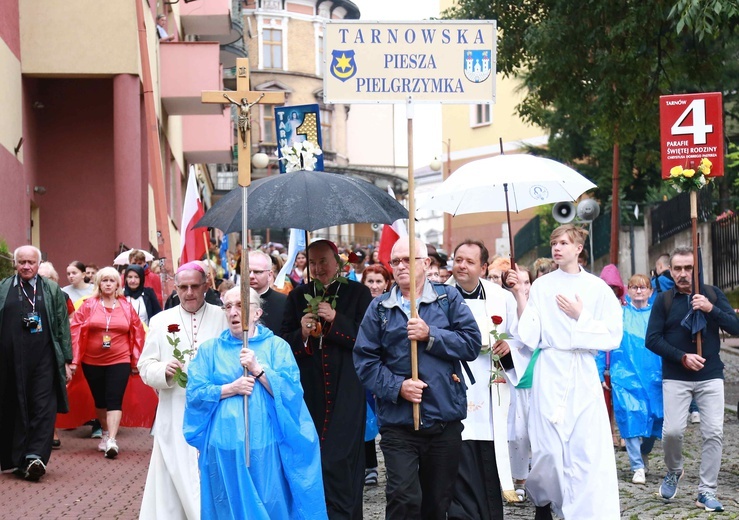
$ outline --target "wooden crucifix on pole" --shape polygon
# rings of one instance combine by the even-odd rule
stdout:
[[[235,104],[239,111],[237,120],[238,136],[238,182],[240,186],[245,187],[251,183],[251,162],[250,109],[257,104],[283,105],[285,101],[285,92],[265,91],[249,91],[249,60],[245,58],[239,58],[236,65],[237,75],[237,91],[203,91],[201,97],[202,103]]]
[[[239,111],[237,119],[238,137],[237,157],[238,163],[238,181],[242,194],[242,237],[246,238],[248,226],[247,217],[247,188],[251,182],[251,128],[250,111],[253,106],[259,103],[270,104],[284,104],[285,96],[283,92],[261,92],[249,90],[249,61],[245,58],[239,58],[236,65],[237,73],[237,91],[203,91],[200,99],[204,103],[235,104]],[[240,280],[242,336],[243,347],[248,349],[249,312],[250,308],[249,285],[250,272],[248,258],[248,247],[242,251]],[[250,466],[248,397],[244,395],[245,443],[246,466]],[[248,377],[248,370],[244,367],[244,377]]]

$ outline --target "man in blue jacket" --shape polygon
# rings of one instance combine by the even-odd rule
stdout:
[[[363,385],[375,394],[382,449],[387,470],[386,519],[405,519],[409,518],[444,519],[451,500],[460,457],[462,424],[467,412],[466,386],[461,375],[461,360],[471,361],[477,358],[481,343],[480,333],[472,313],[456,289],[436,286],[425,279],[429,261],[426,245],[417,240],[415,256],[411,257],[407,239],[400,239],[392,248],[390,261],[396,283],[386,297],[378,297],[370,305],[362,322],[354,349],[354,364]],[[415,262],[415,283],[418,318],[410,318],[410,262]],[[411,377],[410,340],[417,340],[419,377],[415,382]],[[412,403],[420,403],[420,430],[414,431]]]
[[[664,499],[676,497],[678,482],[683,475],[682,441],[691,399],[695,399],[701,411],[701,432],[703,440],[697,506],[708,511],[723,511],[723,505],[716,499],[717,482],[721,463],[723,430],[724,398],[723,364],[719,355],[720,348],[719,327],[733,335],[739,334],[739,321],[725,295],[717,287],[705,285],[700,294],[692,294],[694,267],[692,249],[688,247],[677,247],[670,257],[670,271],[676,287],[659,294],[653,306],[646,334],[646,347],[662,357],[664,409],[663,448],[667,473],[659,490]],[[707,323],[702,332],[702,354],[698,356],[691,330],[680,324],[690,309],[703,312]]]

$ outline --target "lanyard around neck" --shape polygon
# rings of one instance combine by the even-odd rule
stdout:
[[[18,284],[19,288],[22,292],[26,299],[32,306],[32,312],[35,312],[36,294],[37,290],[35,285],[33,285],[33,299],[30,298],[26,292],[24,285],[22,280],[18,276]],[[30,280],[29,283],[30,285]]]
[[[104,315],[106,322],[106,328],[105,330],[106,334],[109,330],[109,328],[113,315],[113,313],[116,307],[117,301],[118,300],[114,300],[112,307],[109,314],[107,311],[107,307],[106,309],[104,301],[101,297],[101,304],[103,308]]]

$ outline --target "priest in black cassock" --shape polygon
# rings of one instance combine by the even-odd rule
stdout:
[[[30,481],[38,481],[45,473],[51,452],[54,427],[57,412],[68,412],[66,383],[71,380],[72,372],[69,366],[72,359],[71,339],[66,302],[62,291],[56,283],[37,275],[42,252],[32,246],[21,246],[13,253],[17,274],[0,281],[0,465],[2,470],[14,469],[16,475]]]
[[[282,336],[291,346],[299,367],[305,400],[320,438],[323,476],[328,515],[331,520],[344,519],[362,519],[362,496],[364,480],[364,434],[366,410],[364,389],[354,369],[352,352],[361,321],[372,298],[368,288],[356,282],[347,280],[335,281],[339,273],[340,262],[336,245],[328,240],[317,240],[308,247],[309,265],[312,281],[297,287],[288,296],[282,328]],[[307,307],[306,295],[317,296],[316,279],[326,286],[325,295],[336,295],[335,310],[328,301],[320,304],[317,314],[303,312]]]

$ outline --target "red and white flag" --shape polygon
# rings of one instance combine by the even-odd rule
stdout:
[[[181,241],[180,266],[188,262],[201,259],[206,253],[206,243],[207,227],[203,227],[191,229],[198,220],[203,217],[205,213],[202,202],[199,196],[194,168],[191,166],[190,168],[182,215],[182,220],[180,229],[181,235]]]
[[[408,233],[404,222],[402,219],[398,219],[391,225],[384,224],[382,231],[378,251],[378,256],[380,261],[391,274],[392,272],[392,268],[390,264],[391,249],[397,240],[402,237],[406,237]],[[388,193],[394,198],[396,198],[393,191],[388,185]]]

